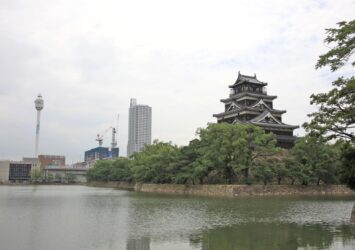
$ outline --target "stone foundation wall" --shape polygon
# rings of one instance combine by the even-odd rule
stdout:
[[[233,196],[247,196],[251,195],[256,196],[272,196],[276,195],[276,196],[299,195],[355,195],[355,191],[349,188],[344,185],[326,185],[312,186],[314,185],[309,186],[297,185],[254,185],[250,186],[246,185],[238,185],[233,187]]]
[[[115,188],[119,189],[130,190],[134,191],[135,184],[134,183],[124,182],[116,182],[114,181],[106,182],[92,181],[86,184],[89,186],[98,187]]]
[[[344,185],[323,185],[317,186],[287,185],[193,185],[171,184],[150,184],[136,183],[138,184],[119,182],[90,182],[89,185],[92,186],[116,188],[121,189],[132,190],[140,192],[153,193],[168,194],[185,195],[200,196],[223,197],[254,196],[284,196],[307,195],[355,195],[355,191],[350,189]]]
[[[172,194],[187,195],[206,196],[229,197],[233,197],[233,185],[192,185],[170,184],[135,184],[135,191],[153,193]]]

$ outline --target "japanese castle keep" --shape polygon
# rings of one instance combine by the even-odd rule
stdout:
[[[249,76],[238,73],[238,77],[235,83],[229,86],[230,90],[229,98],[220,100],[225,104],[225,112],[212,115],[217,118],[218,123],[225,122],[233,124],[253,124],[262,127],[265,131],[274,133],[276,136],[278,146],[285,148],[291,148],[293,145],[296,138],[293,134],[293,130],[299,127],[299,126],[288,125],[282,122],[282,114],[287,112],[284,110],[278,110],[273,108],[273,100],[277,98],[276,96],[267,95],[266,89],[267,83],[259,81],[256,76]]]

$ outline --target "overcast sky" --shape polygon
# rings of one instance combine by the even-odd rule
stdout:
[[[268,83],[268,93],[279,97],[274,102],[274,108],[288,110],[282,121],[294,125],[300,125],[307,120],[307,114],[315,109],[309,105],[309,95],[328,90],[336,76],[327,69],[315,71],[314,66],[319,55],[330,49],[323,42],[326,27],[334,27],[338,21],[354,19],[355,2],[348,0],[316,1],[308,0],[287,1],[283,0],[220,0],[216,1],[200,0],[148,0],[139,1],[99,0],[32,0],[0,0],[0,159],[17,159],[34,154],[36,114],[34,100],[39,92],[43,95],[45,105],[42,113],[40,139],[40,153],[65,155],[68,163],[83,159],[84,151],[97,146],[96,135],[116,123],[116,117],[119,112],[118,144],[122,155],[126,155],[129,99],[133,97],[141,104],[149,104],[153,110],[153,138],[184,145],[194,138],[196,129],[216,120],[211,116],[224,110],[219,100],[228,96],[228,85],[234,82],[239,71],[244,74],[257,74],[257,78]],[[108,146],[110,142],[110,133],[104,138],[104,145]],[[304,130],[298,129],[295,134],[302,135]]]

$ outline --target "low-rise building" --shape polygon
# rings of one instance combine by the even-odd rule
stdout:
[[[39,166],[40,163],[38,158],[36,157],[24,157],[22,158],[22,162],[24,162],[31,163],[33,167],[34,166]]]
[[[21,161],[16,161],[2,160],[4,161],[0,161],[0,183],[21,182],[26,182],[30,180],[30,175],[33,163]]]
[[[0,184],[7,183],[9,182],[9,171],[10,161],[8,160],[1,160],[0,163]]]
[[[38,158],[40,165],[40,169],[42,170],[46,167],[50,166],[57,167],[64,167],[65,165],[65,156],[57,155],[39,155]]]
[[[12,182],[24,182],[29,181],[31,176],[30,177],[31,172],[32,164],[27,162],[10,162],[9,171],[9,181]]]

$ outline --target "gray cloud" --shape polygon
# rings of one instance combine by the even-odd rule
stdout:
[[[0,136],[0,158],[17,159],[24,155],[32,155],[34,148],[35,112],[33,101],[40,91],[46,99],[42,117],[40,152],[48,154],[65,154],[70,161],[79,160],[87,149],[96,146],[95,135],[115,123],[115,116],[120,112],[119,144],[122,154],[126,152],[129,97],[136,97],[140,103],[148,104],[153,107],[153,138],[185,144],[194,137],[195,129],[214,121],[212,114],[222,111],[223,106],[218,100],[228,95],[227,86],[236,79],[238,70],[247,74],[257,73],[260,79],[269,82],[268,92],[280,96],[275,103],[276,108],[287,109],[284,122],[301,125],[307,119],[306,114],[315,109],[309,105],[309,94],[331,88],[330,82],[335,78],[328,70],[315,71],[314,66],[319,55],[328,50],[323,44],[325,28],[334,26],[336,22],[353,18],[354,2],[350,0],[314,1],[283,1],[279,0],[263,1],[173,1],[53,1],[0,1]],[[109,145],[108,136],[103,143]],[[346,69],[341,73],[350,72]]]

